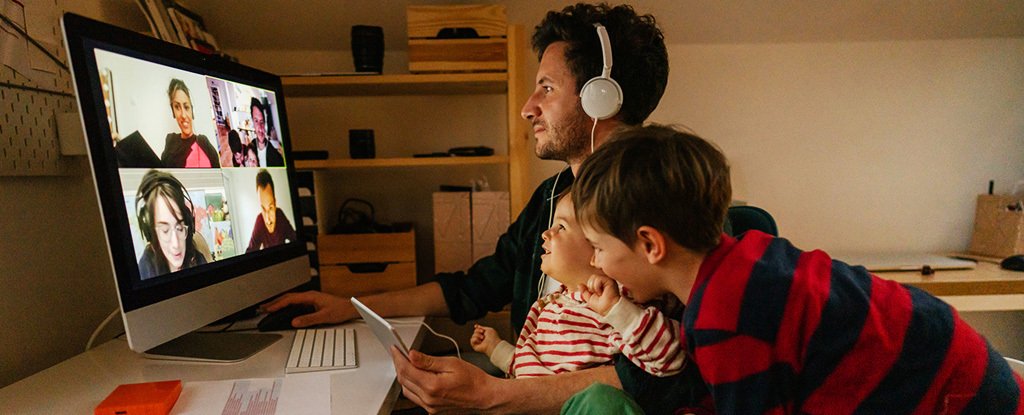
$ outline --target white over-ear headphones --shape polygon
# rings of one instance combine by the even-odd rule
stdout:
[[[623,95],[621,88],[617,82],[610,76],[613,62],[611,47],[606,28],[602,24],[595,24],[602,49],[603,67],[601,75],[591,79],[584,84],[580,92],[581,104],[586,114],[592,118],[598,120],[606,119],[616,115],[622,105]]]

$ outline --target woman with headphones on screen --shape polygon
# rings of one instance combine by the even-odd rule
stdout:
[[[135,203],[139,227],[142,235],[147,244],[139,263],[140,278],[144,280],[190,267],[207,263],[207,259],[197,247],[194,239],[195,233],[195,224],[191,200],[185,188],[178,179],[169,173],[151,169],[143,177],[136,196]]]

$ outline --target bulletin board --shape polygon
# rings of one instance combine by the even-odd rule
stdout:
[[[77,112],[72,81],[70,75],[59,21],[62,11],[56,0],[0,0],[0,176],[53,176],[70,174],[75,171],[70,157],[61,155],[56,119],[57,113]]]

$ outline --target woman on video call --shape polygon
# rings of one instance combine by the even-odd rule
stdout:
[[[173,116],[179,127],[180,133],[171,133],[166,136],[165,145],[161,158],[164,167],[173,168],[220,168],[219,155],[206,136],[195,134],[193,127],[194,113],[189,89],[181,79],[171,79],[167,92]]]
[[[140,276],[143,280],[198,265],[209,262],[201,252],[195,239],[195,221],[190,197],[181,182],[169,173],[150,169],[143,177],[138,190],[135,201],[138,222],[143,238],[148,243],[139,262]]]

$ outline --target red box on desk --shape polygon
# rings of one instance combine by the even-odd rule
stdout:
[[[182,383],[179,379],[170,381],[152,382],[120,385],[95,408],[94,415],[167,415],[174,406],[182,390]]]

